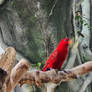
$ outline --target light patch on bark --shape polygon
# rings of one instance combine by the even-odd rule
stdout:
[[[80,50],[81,54],[80,52],[82,58],[84,55],[87,60],[92,60],[92,53],[90,49],[89,50],[89,45],[90,41],[89,43],[90,39],[90,29],[89,31],[88,26],[90,26],[90,0],[83,0],[82,5],[81,3],[82,9],[82,15],[84,23],[87,23],[89,25],[87,26],[82,25],[83,29],[82,27],[82,33],[84,36],[84,38],[80,38],[82,37],[78,38],[80,39]],[[89,84],[92,82],[92,77],[91,79],[92,73],[90,73],[86,78],[83,83],[80,87],[79,91],[77,92],[84,92]]]
[[[81,25],[83,26],[82,30],[82,34],[86,37],[82,38],[80,38],[81,44],[80,46],[82,47],[86,45],[87,46],[88,46],[87,48],[89,48],[89,41],[90,37],[90,30],[88,29],[89,24],[90,26],[90,21],[87,19],[90,19],[90,1],[88,0],[84,0],[82,4],[81,3],[82,7],[82,14],[84,22],[85,24],[85,21],[88,25],[88,26]],[[88,49],[85,51],[89,53],[88,54],[91,52],[87,50],[90,50]],[[84,49],[80,51],[82,52],[83,54],[84,52],[83,53],[84,50]],[[85,20],[85,18],[86,18],[86,19]]]
[[[52,83],[46,83],[44,84],[47,89],[47,91],[45,92],[54,92],[54,90],[57,85],[58,84]]]
[[[0,0],[0,5],[2,5],[5,0]]]

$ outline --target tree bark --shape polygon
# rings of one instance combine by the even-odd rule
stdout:
[[[14,63],[16,58],[16,52],[14,48],[12,47],[8,47],[10,48],[7,48],[5,52],[0,56],[0,84],[1,92],[11,92],[15,87],[18,82],[25,73],[27,70],[28,72],[28,70],[30,66],[29,62],[25,59],[21,59],[17,65],[13,68]]]
[[[70,69],[63,71],[59,71],[52,69],[54,70],[44,72],[40,71],[30,71],[32,72],[29,71],[25,74],[19,82],[19,85],[22,86],[24,84],[34,84],[38,86],[39,86],[43,83],[50,83],[48,82],[53,83],[55,83],[59,85],[61,82],[62,81],[68,81],[74,79],[76,79],[82,75],[87,74],[87,73],[92,71],[92,61],[90,61],[88,62],[78,66],[71,69]]]
[[[6,92],[10,92],[14,89],[12,88],[16,88],[15,87],[18,82],[28,69],[29,69],[30,65],[28,61],[24,59],[20,60],[19,62],[12,70],[9,78],[6,82]]]

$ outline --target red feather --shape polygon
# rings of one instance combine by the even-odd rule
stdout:
[[[43,71],[46,71],[48,69],[46,68],[51,68],[60,70],[67,56],[68,52],[69,40],[70,42],[69,38],[66,38],[62,39],[58,46],[52,53],[46,62],[45,66],[43,67]]]

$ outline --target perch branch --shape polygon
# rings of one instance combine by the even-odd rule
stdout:
[[[83,64],[78,66],[71,69],[70,69],[63,71],[58,71],[53,69],[50,71],[43,72],[41,71],[28,71],[22,78],[19,82],[19,84],[18,82],[19,86],[22,86],[24,84],[34,84],[38,86],[39,86],[43,83],[47,83],[50,82],[55,83],[59,85],[61,82],[62,81],[66,81],[78,78],[79,77],[82,75],[87,74],[87,73],[92,71],[92,61],[88,61],[90,62],[87,62]]]

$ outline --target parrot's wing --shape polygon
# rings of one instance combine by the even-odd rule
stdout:
[[[53,62],[54,62],[58,54],[57,48],[56,50],[54,50],[46,62],[46,63],[43,68],[42,70],[46,70],[48,67],[49,69],[48,65]]]

